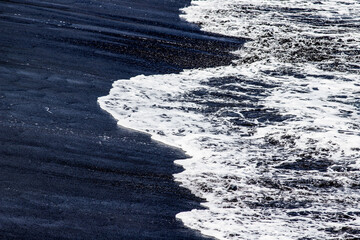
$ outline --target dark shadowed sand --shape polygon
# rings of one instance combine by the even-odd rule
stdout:
[[[184,227],[174,216],[179,212],[199,208],[200,200],[173,182],[172,174],[182,170],[173,164],[173,160],[185,157],[184,153],[152,141],[149,136],[119,128],[113,118],[97,106],[97,97],[107,95],[113,81],[138,75],[177,72],[184,68],[202,67],[229,64],[233,57],[227,51],[239,47],[243,41],[201,33],[197,27],[181,21],[178,16],[180,8],[188,4],[188,0],[127,0],[81,1],[59,0],[48,1],[38,0],[9,1],[1,0],[0,5],[0,213],[0,239],[205,239],[198,233]]]

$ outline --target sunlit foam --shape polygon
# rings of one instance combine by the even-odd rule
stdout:
[[[233,65],[207,69],[186,70],[178,74],[139,76],[126,80],[116,80],[108,96],[99,98],[99,105],[118,120],[119,125],[151,134],[154,139],[184,150],[192,158],[175,161],[186,169],[175,176],[176,181],[207,201],[203,204],[207,209],[180,213],[176,215],[185,225],[220,239],[333,239],[360,236],[359,202],[360,132],[359,115],[360,101],[359,54],[360,40],[359,36],[360,3],[356,1],[249,1],[211,0],[193,2],[192,6],[185,8],[183,17],[188,21],[200,24],[204,30],[239,37],[248,37],[253,39],[235,53],[241,57]]]

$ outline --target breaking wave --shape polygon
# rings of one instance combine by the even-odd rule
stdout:
[[[149,133],[154,139],[184,150],[191,158],[175,161],[184,167],[185,171],[175,175],[175,180],[198,196],[204,198],[207,209],[181,213],[177,215],[185,225],[220,239],[347,239],[360,237],[360,75],[360,2],[353,0],[344,1],[292,0],[285,1],[277,0],[260,1],[242,0],[210,0],[205,1],[194,1],[192,5],[184,9],[182,17],[188,21],[199,24],[203,30],[238,37],[245,37],[250,40],[235,53],[238,57],[231,66],[202,69],[185,70],[179,74],[140,76],[115,82],[108,96],[98,98],[100,106],[113,115],[121,126]]]

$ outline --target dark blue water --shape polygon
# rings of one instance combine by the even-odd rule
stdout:
[[[185,154],[180,150],[167,147],[151,140],[149,136],[118,128],[115,121],[97,105],[97,98],[107,94],[114,80],[128,78],[141,74],[150,75],[160,73],[180,72],[183,68],[204,67],[229,64],[234,57],[228,51],[240,47],[242,40],[203,33],[198,28],[179,19],[179,9],[189,4],[188,0],[174,1],[167,0],[105,1],[75,1],[65,0],[43,1],[9,1],[1,0],[0,6],[0,239],[205,239],[200,234],[183,226],[175,217],[177,213],[199,207],[200,200],[173,182],[172,174],[183,170],[172,163],[174,159],[185,158]]]

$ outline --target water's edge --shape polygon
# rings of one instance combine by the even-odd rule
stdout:
[[[252,39],[234,54],[239,58],[231,64],[214,68],[184,70],[178,74],[171,74],[133,77],[127,82],[120,80],[115,82],[108,96],[99,98],[100,106],[113,115],[120,125],[150,134],[153,139],[184,150],[192,158],[174,161],[186,170],[174,175],[175,179],[197,196],[207,200],[203,204],[207,209],[179,213],[177,217],[190,227],[220,239],[321,239],[356,238],[360,232],[359,198],[358,189],[360,158],[359,110],[360,102],[359,76],[360,62],[358,51],[360,45],[359,14],[360,5],[355,0],[347,3],[334,0],[325,2],[296,0],[290,1],[239,1],[210,0],[195,2],[183,10],[188,21],[200,24],[203,30],[238,37],[247,37]]]
[[[183,152],[152,141],[149,136],[117,127],[116,122],[97,105],[97,98],[106,94],[116,78],[128,79],[139,74],[148,75],[174,73],[191,66],[213,66],[219,63],[228,64],[235,57],[227,52],[242,43],[234,38],[222,38],[215,34],[205,34],[196,27],[179,19],[179,8],[189,5],[190,1],[155,0],[151,1],[85,1],[59,0],[48,1],[32,0],[0,1],[0,79],[0,239],[32,240],[53,239],[189,239],[197,240],[208,239],[186,227],[174,217],[179,212],[201,207],[199,199],[173,181],[172,174],[182,171],[180,167],[174,165],[172,160],[186,157]]]

